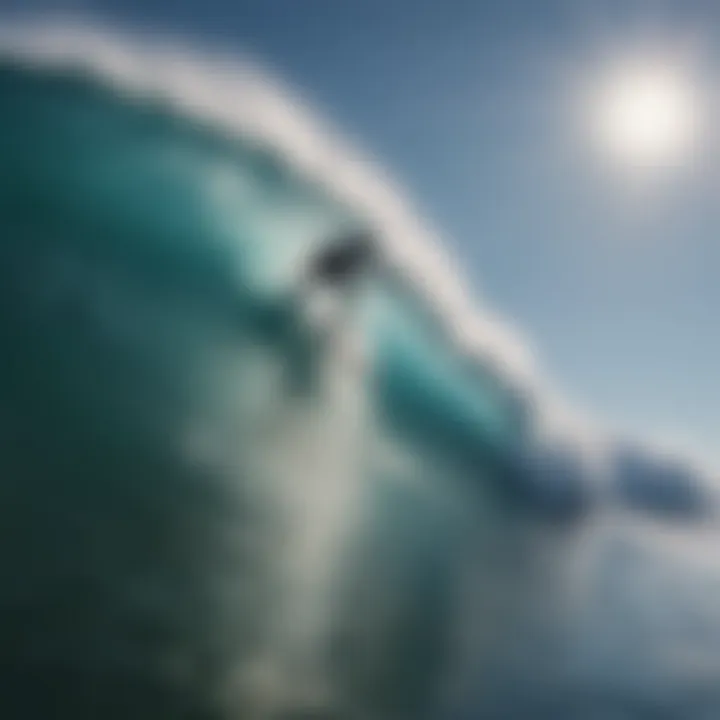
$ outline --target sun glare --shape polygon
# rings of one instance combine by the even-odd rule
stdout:
[[[697,90],[691,77],[679,69],[656,63],[636,67],[630,66],[618,69],[608,77],[598,92],[593,114],[597,138],[601,147],[615,162],[632,169],[656,169],[678,166],[689,160],[696,144],[699,127],[699,114]]]

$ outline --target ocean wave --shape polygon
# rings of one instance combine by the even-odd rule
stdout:
[[[714,489],[699,469],[636,443],[624,444],[567,406],[535,368],[532,355],[506,324],[471,298],[437,237],[375,164],[360,155],[308,109],[303,101],[251,61],[198,52],[174,41],[117,35],[81,24],[2,26],[0,71],[28,105],[15,119],[9,102],[0,123],[17,125],[2,139],[7,155],[0,189],[26,191],[73,231],[50,239],[23,226],[27,242],[3,244],[6,306],[22,314],[3,318],[2,330],[25,351],[30,379],[10,397],[22,421],[48,423],[46,462],[73,465],[84,453],[62,444],[69,430],[50,411],[58,404],[75,422],[82,413],[103,421],[83,430],[114,458],[132,417],[154,443],[110,483],[122,503],[173,518],[172,541],[153,572],[119,603],[162,618],[190,644],[211,634],[207,674],[222,675],[222,689],[202,687],[198,694],[249,696],[247,683],[269,695],[303,684],[323,702],[335,683],[357,703],[393,703],[407,714],[438,701],[474,708],[493,700],[493,671],[503,703],[514,698],[508,678],[529,688],[534,672],[548,683],[537,692],[574,688],[616,682],[618,697],[629,690],[609,668],[623,656],[624,610],[636,619],[653,588],[683,574],[664,557],[662,541],[643,545],[677,520],[673,532],[706,533],[682,557],[693,567],[713,533]],[[125,526],[104,528],[108,507],[91,491],[96,467],[71,485],[99,516],[66,503],[45,521],[73,542],[70,553],[54,546],[60,560],[101,577],[124,570],[124,557],[106,537],[114,531],[132,548]],[[380,250],[380,279],[366,308],[342,278],[340,294],[315,282],[319,273],[332,282],[345,261],[325,254],[325,239],[350,231],[374,236]],[[269,539],[251,523],[238,544],[261,557],[257,587],[292,607],[243,594],[233,551],[238,487],[287,523]],[[91,601],[80,650],[111,665],[137,661],[137,651],[94,615]],[[200,688],[204,671],[182,654],[146,660],[164,678]],[[325,647],[337,584],[341,587],[339,643],[349,653],[328,670]],[[92,523],[108,566],[79,552],[82,523]],[[571,624],[571,654],[588,674],[579,679],[563,664],[565,650],[553,645]],[[182,468],[154,498],[156,466],[163,471],[171,460]],[[223,637],[228,626],[241,635],[244,657],[236,658]],[[694,616],[699,598],[689,589],[680,597],[684,618]],[[236,602],[252,605],[251,622],[235,627]],[[362,538],[349,561],[343,545],[359,524]],[[38,389],[46,393],[28,410],[20,402]],[[13,177],[13,142],[25,142]],[[10,355],[2,360],[10,377],[21,376]],[[19,529],[17,546],[32,545],[28,529]],[[100,628],[109,648],[96,648],[93,632]],[[90,461],[102,468],[103,455],[93,444]],[[58,628],[57,646],[77,641]],[[609,649],[598,640],[610,627],[614,643]],[[256,623],[265,654],[251,644]],[[36,207],[22,221],[45,222]],[[649,630],[664,639],[662,617]],[[181,578],[165,577],[177,561]],[[178,377],[193,380],[179,394]],[[478,685],[487,695],[469,702]],[[184,534],[202,542],[188,549]],[[134,472],[149,486],[134,486]]]

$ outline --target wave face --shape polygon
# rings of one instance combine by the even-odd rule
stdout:
[[[295,713],[415,718],[434,714],[458,697],[468,615],[483,615],[483,627],[506,624],[513,611],[491,601],[481,585],[511,581],[495,557],[486,558],[489,541],[501,549],[514,499],[501,491],[514,475],[509,460],[524,442],[524,410],[489,370],[467,366],[442,336],[435,319],[399,278],[385,272],[363,221],[285,164],[276,152],[171,111],[163,103],[128,95],[77,70],[37,68],[6,60],[0,66],[0,173],[1,270],[2,518],[8,536],[2,544],[2,665],[12,687],[1,699],[3,717],[272,717]],[[469,653],[478,657],[500,641],[489,638]]]

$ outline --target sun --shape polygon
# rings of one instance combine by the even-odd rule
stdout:
[[[695,84],[689,74],[678,68],[656,62],[618,68],[602,82],[593,109],[593,121],[599,146],[614,161],[628,168],[645,170],[675,167],[688,161],[696,146],[699,129],[699,99]]]

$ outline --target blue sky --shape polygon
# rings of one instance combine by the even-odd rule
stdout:
[[[616,171],[599,161],[580,107],[579,94],[591,91],[598,67],[646,49],[697,46],[705,126],[717,125],[720,91],[720,58],[712,54],[720,38],[720,7],[717,3],[517,0],[498,3],[452,0],[260,0],[256,2],[139,0],[0,0],[0,8],[14,12],[66,11],[180,34],[253,52],[302,91],[343,130],[380,160],[410,193],[422,213],[443,233],[474,287],[529,338],[542,367],[569,397],[611,426],[645,436],[676,439],[720,467],[720,449],[715,446],[720,426],[720,334],[715,330],[720,297],[720,141],[708,131],[701,137],[700,158],[638,199]]]

